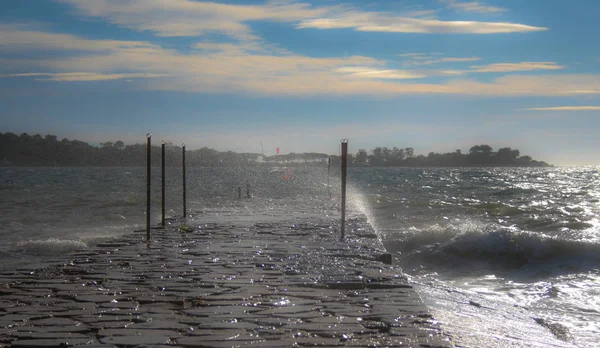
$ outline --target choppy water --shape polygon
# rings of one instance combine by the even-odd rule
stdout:
[[[600,171],[593,167],[566,168],[423,169],[403,168],[350,168],[349,174],[351,209],[366,214],[387,248],[410,277],[433,313],[462,346],[596,346],[600,344],[600,249]],[[3,239],[0,249],[0,269],[38,264],[58,253],[87,247],[102,239],[116,236],[144,226],[145,220],[145,168],[0,168],[0,235]],[[196,221],[233,220],[255,221],[284,220],[338,215],[339,182],[332,177],[331,200],[328,195],[327,170],[324,166],[305,168],[192,168],[188,170],[188,205]],[[181,171],[170,167],[167,171],[167,216],[181,214]],[[160,172],[154,171],[152,221],[160,222]],[[238,186],[245,197],[248,183],[253,198],[238,200]]]
[[[372,169],[355,171],[355,181],[371,221],[382,235],[387,249],[396,253],[399,262],[419,287],[422,297],[440,319],[463,337],[461,343],[471,346],[519,345],[526,340],[528,345],[548,346],[555,343],[532,337],[533,333],[523,328],[533,321],[552,332],[567,345],[572,344],[587,347],[600,345],[600,261],[600,189],[598,168],[574,168],[415,169]],[[482,311],[479,304],[493,309]],[[475,326],[480,333],[471,337]]]

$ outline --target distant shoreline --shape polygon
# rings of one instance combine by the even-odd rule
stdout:
[[[125,145],[122,141],[106,142],[99,146],[93,146],[83,141],[64,139],[60,140],[54,135],[30,135],[26,133],[19,135],[12,133],[0,133],[0,167],[137,167],[146,166],[147,144]],[[454,167],[461,168],[484,167],[553,167],[546,162],[534,160],[529,156],[521,156],[519,150],[508,147],[493,151],[491,146],[483,144],[471,147],[466,155],[460,149],[447,153],[438,153],[430,152],[427,156],[416,154],[414,148],[380,147],[371,150],[359,149],[356,154],[348,154],[348,167],[404,167],[408,168],[425,167]],[[186,151],[186,163],[187,167],[268,166],[320,166],[330,161],[332,166],[340,166],[340,156],[332,156],[321,153],[295,153],[266,155],[255,153],[238,153],[230,151],[219,151],[205,147]],[[181,166],[182,147],[169,145],[165,147],[165,160],[168,167]],[[161,146],[152,146],[151,160],[153,165],[161,165]]]

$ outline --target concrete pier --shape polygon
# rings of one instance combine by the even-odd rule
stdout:
[[[15,347],[37,347],[83,345],[90,346],[141,346],[224,347],[252,345],[259,347],[345,346],[354,347],[452,347],[452,342],[440,329],[398,267],[381,262],[389,259],[370,227],[361,219],[348,219],[346,228],[347,234],[345,241],[339,241],[339,225],[331,220],[225,224],[205,222],[183,227],[172,221],[165,229],[153,229],[150,247],[146,246],[145,231],[137,232],[114,241],[102,243],[92,248],[62,257],[44,269],[7,271],[0,275],[0,344]]]

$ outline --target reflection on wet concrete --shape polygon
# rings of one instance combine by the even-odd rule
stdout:
[[[38,270],[23,269],[1,273],[0,279],[4,285],[0,289],[0,343],[15,346],[89,345],[134,346],[160,345],[229,347],[251,344],[258,346],[411,346],[450,347],[453,343],[440,329],[398,267],[381,262],[385,252],[374,232],[363,219],[349,220],[347,240],[340,242],[335,222],[298,219],[292,222],[268,222],[252,224],[199,223],[182,229],[175,220],[166,230],[154,229],[150,249],[146,248],[144,232],[135,233],[115,241],[98,244],[94,249],[63,256],[54,265]]]

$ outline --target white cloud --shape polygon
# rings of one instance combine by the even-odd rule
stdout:
[[[410,71],[404,70],[386,70],[374,69],[363,67],[345,67],[336,69],[333,71],[348,75],[349,76],[363,78],[386,79],[417,79],[427,77],[426,75]]]
[[[446,21],[431,19],[424,19],[394,16],[388,13],[378,12],[368,12],[346,11],[334,16],[311,19],[301,21],[297,28],[335,29],[352,28],[358,31],[373,32],[423,33],[462,34],[486,34],[542,31],[548,29],[543,27],[536,27],[522,24],[503,22],[452,21]]]
[[[257,39],[245,22],[263,20],[289,22],[295,22],[325,14],[330,8],[314,8],[310,4],[293,1],[270,1],[263,5],[238,5],[185,0],[58,0],[73,6],[81,15],[103,18],[114,24],[140,31],[151,31],[160,36],[200,36],[210,32],[216,32],[231,36],[242,40]]]
[[[559,106],[555,107],[546,107],[528,108],[524,110],[537,111],[600,111],[600,106]]]
[[[600,95],[600,75],[590,74],[566,74],[564,75],[515,75],[503,76],[495,79],[491,82],[484,83],[470,80],[454,80],[449,83],[457,93],[464,94],[510,96],[562,96],[588,94]]]
[[[237,93],[276,96],[341,95],[356,95],[385,96],[425,94],[451,94],[497,96],[523,96],[527,95],[560,96],[600,94],[600,76],[580,74],[570,75],[515,75],[499,77],[489,82],[455,78],[466,72],[459,70],[400,70],[389,68],[388,62],[368,57],[356,56],[344,57],[312,57],[295,54],[274,55],[260,52],[261,46],[233,45],[202,43],[194,50],[184,53],[145,42],[134,42],[110,40],[90,40],[70,35],[28,31],[22,33],[0,29],[0,45],[7,43],[5,32],[10,32],[13,37],[27,37],[27,49],[47,50],[49,40],[54,50],[62,53],[60,58],[40,59],[35,69],[30,67],[23,73],[44,71],[50,79],[64,81],[151,77],[138,84],[139,88],[202,93]],[[435,83],[418,83],[404,80],[423,76],[445,76],[448,80]],[[536,66],[555,67],[555,63],[525,63],[515,63],[520,69],[511,68],[510,72],[536,68]],[[491,70],[488,66],[480,70]]]
[[[469,72],[465,70],[440,69],[436,70],[424,70],[423,73],[429,76],[445,76],[449,77],[456,76],[461,76],[465,75]]]
[[[565,67],[553,62],[520,62],[518,63],[499,63],[480,66],[473,66],[469,67],[474,70],[472,71],[479,72],[511,72],[520,71],[543,70],[557,70],[562,69]]]
[[[485,5],[478,1],[465,2],[461,2],[457,0],[441,0],[442,2],[447,4],[448,7],[457,10],[466,12],[487,13],[500,13],[508,11],[503,8],[492,6]]]
[[[5,51],[10,50],[39,50],[43,49],[50,50],[75,50],[95,52],[135,48],[140,49],[157,47],[149,42],[132,41],[110,40],[88,40],[73,35],[48,32],[28,29],[21,25],[0,25],[0,48]]]
[[[436,11],[429,10],[400,13],[378,12],[368,12],[352,9],[348,6],[326,6],[318,7],[297,1],[271,1],[261,5],[240,5],[184,0],[165,0],[161,1],[137,0],[57,0],[71,5],[82,15],[102,18],[114,24],[140,31],[150,31],[159,36],[201,36],[211,32],[217,32],[245,41],[258,39],[247,23],[253,21],[274,21],[298,23],[297,28],[315,28],[320,29],[351,28],[360,31],[419,33],[460,33],[483,34],[538,31],[547,29],[517,23],[462,21],[443,21],[423,17],[432,15]],[[468,3],[467,8],[476,8],[475,3]],[[480,9],[486,8],[479,4]]]

